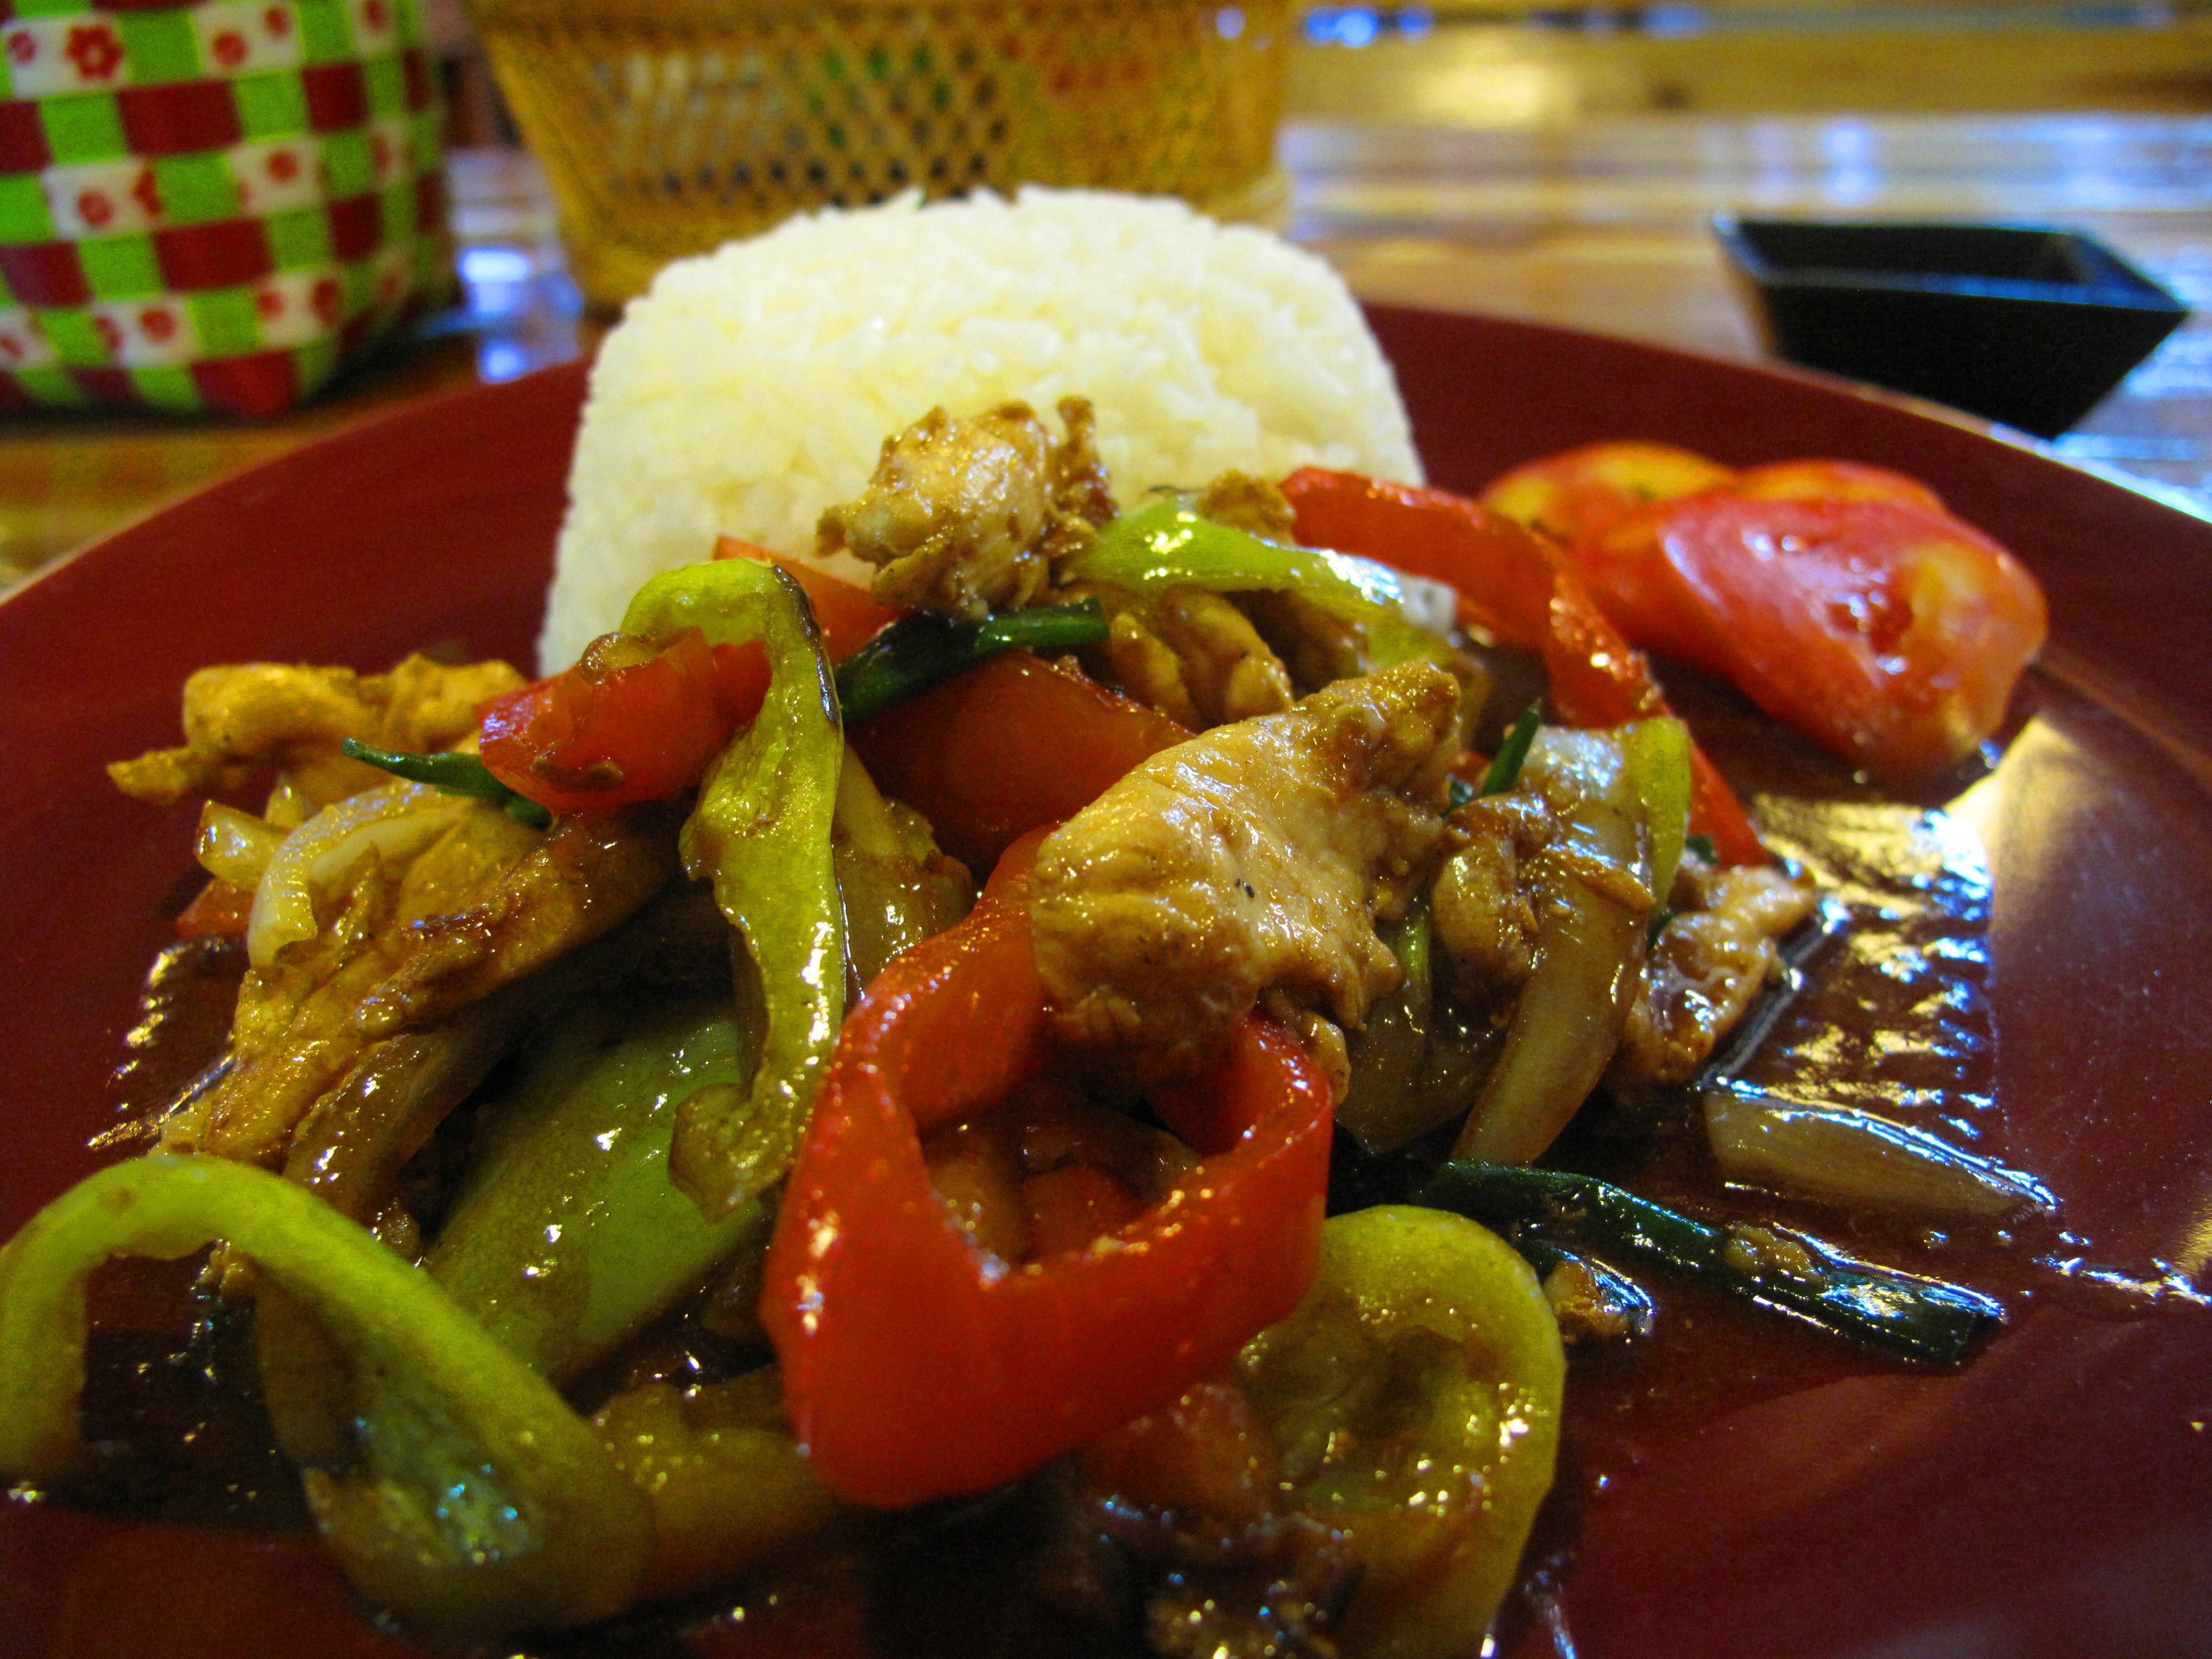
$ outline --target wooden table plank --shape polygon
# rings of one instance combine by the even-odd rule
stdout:
[[[1720,210],[1842,216],[2033,220],[2085,229],[2107,240],[2201,312],[2056,452],[2212,503],[2212,117],[2133,114],[2004,116],[1642,115],[1498,130],[1405,120],[1406,105],[1382,104],[1355,120],[1299,117],[1286,127],[1281,153],[1292,184],[1290,234],[1331,259],[1364,298],[1517,316],[1747,358],[1761,351],[1756,325],[1730,283],[1709,223]],[[403,343],[348,374],[310,409],[263,422],[57,414],[0,416],[0,589],[143,513],[233,470],[440,389],[511,375],[587,350],[600,325],[580,316],[537,169],[519,152],[467,151],[453,157],[454,222],[469,303],[431,337]]]

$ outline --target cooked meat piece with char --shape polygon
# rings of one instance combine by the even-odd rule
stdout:
[[[1644,1084],[1674,1084],[1687,1080],[1710,1056],[1719,1037],[1734,1028],[1779,964],[1778,941],[1807,919],[1818,903],[1818,891],[1809,880],[1765,866],[1687,872],[1675,890],[1692,890],[1700,908],[1680,909],[1656,939],[1647,971],[1631,1008],[1613,1068],[1617,1079]]]
[[[972,417],[955,419],[939,406],[885,442],[870,485],[856,501],[823,513],[817,530],[817,554],[847,551],[879,568],[871,591],[885,605],[927,609],[969,621],[1035,603],[1050,586],[1052,562],[1088,544],[1092,528],[1112,516],[1113,506],[1092,438],[1092,414],[1087,400],[1067,398],[1058,406],[1067,435],[1059,444],[1028,404],[1012,401]]]
[[[387,781],[385,775],[340,754],[339,744],[348,737],[394,750],[421,753],[444,750],[476,732],[480,705],[524,684],[516,670],[495,659],[452,667],[416,653],[385,674],[361,675],[348,668],[263,663],[223,665],[198,670],[185,681],[181,713],[186,744],[109,765],[110,775],[124,793],[165,805],[191,795],[222,793],[241,787],[257,767],[283,769],[313,805],[319,805]]]
[[[1044,842],[1037,860],[1031,908],[1036,958],[1063,1038],[1079,1045],[1131,1048],[1138,1072],[1160,1077],[1201,1067],[1265,991],[1275,989],[1357,1027],[1373,997],[1397,984],[1401,969],[1374,928],[1376,917],[1396,917],[1428,871],[1440,833],[1443,778],[1458,751],[1459,685],[1446,672],[1413,662],[1328,687],[1283,712],[1221,727],[1146,760]]]
[[[1100,649],[1112,678],[1129,695],[1194,731],[1288,708],[1296,697],[1287,671],[1237,605],[1223,594],[1193,586],[1176,586],[1148,601],[1119,588],[1077,584],[1057,591],[1059,599],[1098,598],[1105,611],[1111,633]]]
[[[1548,810],[1533,795],[1492,796],[1468,804],[1451,816],[1451,836],[1463,843],[1447,858],[1431,894],[1434,934],[1455,963],[1461,1000],[1470,1002],[1503,998],[1517,992],[1534,971],[1537,921],[1522,874],[1521,860],[1547,840],[1552,827]]]

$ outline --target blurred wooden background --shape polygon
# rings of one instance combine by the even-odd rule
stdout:
[[[1657,0],[1623,5],[1309,5],[1299,20],[1280,156],[1291,179],[1290,234],[1331,259],[1363,297],[1520,316],[1749,358],[1763,347],[1709,231],[1716,211],[2053,223],[2103,236],[2200,313],[2055,451],[2212,511],[2212,0]],[[453,225],[465,303],[430,331],[352,370],[314,407],[259,425],[44,414],[0,416],[0,591],[131,517],[225,472],[410,398],[469,380],[501,380],[588,349],[597,330],[568,283],[550,203],[472,48],[461,0],[428,0],[452,111]]]

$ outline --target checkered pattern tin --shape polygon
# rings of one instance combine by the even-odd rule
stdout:
[[[371,337],[443,290],[447,282],[438,97],[415,0],[208,0],[184,5],[130,0],[0,0],[0,405],[129,406],[266,414],[298,404]]]

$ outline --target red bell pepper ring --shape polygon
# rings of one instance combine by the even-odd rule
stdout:
[[[1534,532],[1464,497],[1441,490],[1381,482],[1354,475],[1306,467],[1291,475],[1281,486],[1296,514],[1294,532],[1302,543],[1354,554],[1449,585],[1459,592],[1462,623],[1480,627],[1509,646],[1540,653],[1547,672],[1552,704],[1571,726],[1610,727],[1669,712],[1647,663],[1607,617],[1561,552]],[[1692,748],[1692,828],[1711,837],[1722,863],[1735,865],[1765,863],[1769,857],[1733,793],[1702,750]]]
[[[1012,1267],[979,1249],[934,1192],[923,1159],[922,1132],[986,1110],[1048,1065],[1052,1051],[1028,922],[1028,872],[1041,831],[1008,852],[969,920],[894,961],[848,1019],[782,1204],[768,1256],[762,1316],[779,1353],[789,1417],[818,1474],[836,1492],[863,1504],[893,1506],[987,1488],[1018,1476],[1177,1397],[1298,1303],[1318,1257],[1332,1121],[1328,1087],[1293,1036],[1256,1016],[1241,1028],[1229,1058],[1206,1079],[1153,1097],[1161,1116],[1202,1154],[1201,1166],[1121,1230],[1086,1247]]]
[[[574,666],[489,702],[482,710],[481,759],[501,784],[559,814],[580,813],[672,798],[699,782],[710,760],[759,712],[769,684],[767,659],[758,643],[710,646],[696,627],[659,644],[618,634],[601,636]]]

